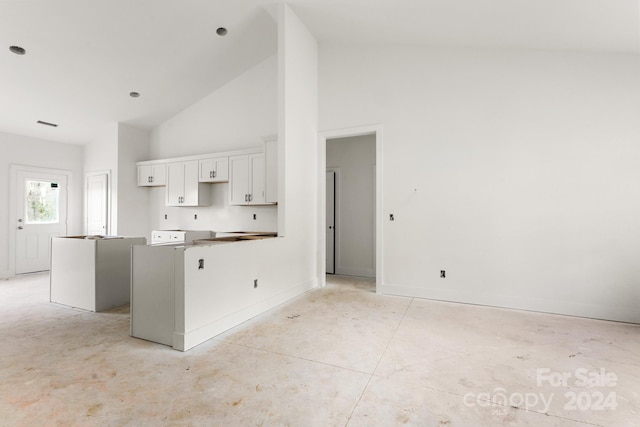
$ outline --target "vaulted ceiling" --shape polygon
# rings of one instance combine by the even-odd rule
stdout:
[[[0,0],[0,131],[71,143],[85,143],[97,138],[110,123],[122,122],[149,129],[164,121],[276,52],[277,38],[274,0]],[[292,0],[289,4],[321,43],[447,46],[584,51],[640,55],[640,11],[637,0]],[[26,55],[16,55],[8,50],[14,44],[26,49]],[[219,26],[229,29],[226,37],[215,34]],[[59,124],[57,128],[36,124],[38,120]],[[137,99],[128,95],[133,91],[141,93]]]

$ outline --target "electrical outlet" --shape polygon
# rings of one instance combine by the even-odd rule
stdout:
[[[446,271],[444,270],[440,270],[440,277],[442,278],[446,278]]]
[[[253,216],[253,220],[256,220],[257,218],[257,214],[254,213]]]
[[[164,216],[165,221],[166,220],[168,219],[168,215],[166,213]]]
[[[258,287],[258,279],[254,279],[254,289]]]
[[[197,214],[194,214],[194,219],[197,220]]]
[[[394,221],[394,214],[390,214],[389,217],[390,221]]]

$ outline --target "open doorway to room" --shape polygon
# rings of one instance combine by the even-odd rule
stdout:
[[[326,143],[327,203],[327,242],[326,246],[327,258],[327,273],[341,275],[375,278],[375,164],[376,160],[375,143],[375,133],[357,136],[328,139]]]
[[[371,289],[380,292],[382,285],[382,175],[382,126],[377,125],[326,132],[319,134],[319,170],[320,174],[319,209],[320,223],[319,236],[320,250],[318,260],[319,282],[323,285],[329,281],[333,282],[341,278],[367,281]]]

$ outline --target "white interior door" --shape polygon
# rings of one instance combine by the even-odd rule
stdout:
[[[326,249],[326,273],[333,274],[335,273],[335,171],[327,171],[326,174]]]
[[[86,184],[87,216],[87,235],[106,235],[109,233],[108,226],[108,174],[104,173],[87,176]]]
[[[49,270],[50,237],[66,235],[67,225],[67,176],[26,170],[15,170],[16,191],[15,258],[15,273],[19,274]]]

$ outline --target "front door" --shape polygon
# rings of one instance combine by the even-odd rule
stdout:
[[[52,236],[66,235],[67,225],[67,175],[61,174],[31,171],[27,169],[16,169],[15,174],[16,191],[15,258],[15,273],[19,274],[49,270],[49,260],[50,240]]]

